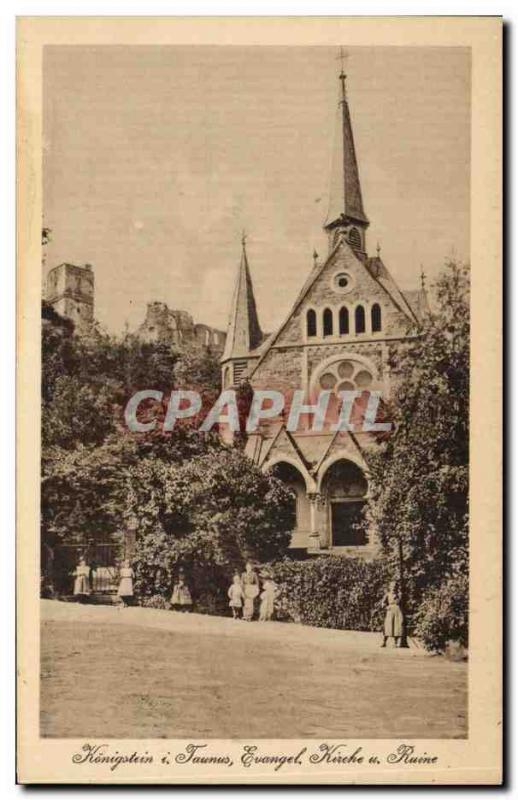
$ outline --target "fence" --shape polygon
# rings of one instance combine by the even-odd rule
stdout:
[[[117,591],[119,579],[119,567],[124,555],[124,545],[111,542],[109,543],[91,543],[87,545],[75,544],[60,544],[53,548],[52,557],[47,556],[44,571],[47,577],[47,583],[52,585],[53,593],[62,596],[67,596],[73,594],[74,580],[74,572],[81,558],[84,559],[89,568],[89,580],[91,594],[109,594]]]

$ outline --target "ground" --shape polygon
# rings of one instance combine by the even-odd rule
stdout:
[[[48,737],[107,738],[402,738],[458,738],[467,736],[467,665],[428,655],[416,648],[405,651],[379,648],[380,638],[375,634],[326,630],[280,623],[247,623],[228,619],[139,608],[121,609],[42,600],[41,734]]]

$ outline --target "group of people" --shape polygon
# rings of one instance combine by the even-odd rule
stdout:
[[[272,620],[277,591],[274,583],[270,576],[264,573],[259,576],[248,561],[241,576],[237,571],[228,592],[233,618],[251,621],[255,613],[255,602],[258,597],[260,601],[259,616],[260,621]],[[193,601],[185,570],[180,567],[174,581],[170,601],[171,608],[176,611],[185,612],[192,611]],[[117,592],[122,608],[132,604],[134,596],[134,572],[128,560],[124,560],[119,569],[119,580]],[[82,557],[74,572],[74,597],[85,603],[91,593],[91,568]]]
[[[92,591],[92,572],[95,572],[95,568],[87,564],[85,558],[81,557],[77,566],[73,573],[74,581],[73,594],[79,602],[86,602]],[[134,574],[128,559],[123,560],[119,569],[119,581],[117,593],[122,605],[127,606],[131,604],[134,595],[133,584]]]
[[[185,572],[181,567],[174,583],[170,601],[172,609],[185,612],[192,610],[193,603],[191,593],[187,583]],[[134,596],[134,573],[128,559],[123,560],[119,569],[119,580],[117,594],[122,607],[126,607],[132,604]],[[81,602],[86,602],[91,592],[91,567],[87,565],[85,558],[81,558],[74,572],[74,596]]]
[[[277,594],[277,589],[270,575],[263,573],[259,576],[250,562],[246,562],[244,573],[235,572],[232,583],[228,589],[229,603],[234,619],[242,619],[246,621],[252,621],[255,611],[255,600],[259,597],[260,601],[259,614],[259,621],[268,621],[272,619],[275,608],[275,601]],[[260,585],[262,581],[262,590]]]
[[[256,611],[255,601],[259,598],[259,621],[268,621],[273,618],[277,593],[277,587],[269,574],[264,572],[259,574],[255,571],[251,562],[247,562],[241,575],[236,571],[228,591],[229,603],[233,618],[251,622]],[[397,582],[392,580],[380,603],[385,612],[382,647],[386,647],[389,638],[393,638],[396,647],[401,646],[404,629],[404,617],[401,608],[401,592]],[[193,609],[193,601],[184,569],[180,568],[174,582],[170,603],[173,610],[185,612]],[[123,607],[132,604],[134,593],[133,582],[134,574],[128,560],[124,560],[119,570],[119,582],[117,594]],[[91,569],[82,557],[74,573],[74,595],[81,601],[85,602],[91,592]]]

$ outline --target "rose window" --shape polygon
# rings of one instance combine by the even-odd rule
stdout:
[[[339,392],[346,391],[364,390],[370,388],[373,382],[373,377],[371,373],[364,365],[348,360],[344,360],[332,364],[326,368],[319,378],[318,383],[321,389],[330,390],[338,394]]]

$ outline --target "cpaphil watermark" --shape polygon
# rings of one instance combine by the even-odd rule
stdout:
[[[242,406],[235,389],[224,390],[202,416],[202,396],[198,391],[183,389],[173,390],[168,397],[161,390],[145,389],[135,393],[127,403],[124,414],[126,425],[130,431],[140,433],[153,431],[161,427],[164,432],[171,432],[179,420],[199,421],[198,430],[205,433],[223,425],[234,434],[244,430],[249,434],[256,432],[266,422],[282,419],[288,431],[295,432],[302,429],[317,432],[327,431],[334,432],[342,431],[388,433],[392,428],[392,423],[383,418],[381,392],[365,390],[332,392],[324,389],[308,399],[303,389],[297,389],[288,398],[283,392],[270,389],[257,389],[252,393],[243,424]],[[149,411],[154,402],[165,412],[154,415]],[[145,409],[145,416],[141,413]]]

